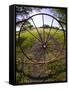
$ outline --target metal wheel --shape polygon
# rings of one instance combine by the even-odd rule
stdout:
[[[23,61],[22,66],[23,64],[22,71],[23,75],[27,76],[28,77],[33,80],[40,80],[41,82],[48,79],[48,76],[52,73],[50,72],[52,71],[47,69],[47,64],[55,61],[56,60],[61,60],[59,59],[64,57],[65,41],[65,32],[63,28],[62,23],[54,17],[48,14],[42,13],[38,13],[40,14],[36,14],[32,16],[27,19],[23,20],[22,23],[18,36],[19,48],[20,46],[21,51],[23,54],[23,58],[22,63]],[[42,20],[43,27],[37,27],[37,26],[34,20],[35,17],[37,17],[40,16]],[[51,25],[50,23],[51,26],[47,28],[48,27],[44,27],[45,21],[44,23],[45,19],[45,16],[50,17],[52,21],[50,21]],[[53,23],[56,22],[57,22],[59,26],[59,27],[55,29],[51,28],[53,27]],[[33,26],[32,30],[27,23],[27,22],[31,22]]]

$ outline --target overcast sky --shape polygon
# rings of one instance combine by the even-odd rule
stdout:
[[[51,8],[48,9],[45,8],[41,9],[41,10],[37,12],[38,11],[34,10],[28,14],[30,15],[28,16],[31,16],[35,14],[42,13],[44,13],[48,14],[53,15],[53,14],[50,9]],[[35,21],[36,26],[39,27],[43,25],[42,19],[42,15],[38,15],[33,17],[32,16],[34,23]],[[50,26],[51,26],[52,20],[53,18],[49,16],[45,15],[44,16],[44,24],[46,24]],[[59,23],[54,19],[53,24],[53,26],[59,27]],[[16,19],[21,20],[22,20],[22,16],[18,15],[16,18]],[[31,19],[27,20],[33,25],[33,21],[32,23]],[[20,27],[16,27],[16,31],[19,31]]]

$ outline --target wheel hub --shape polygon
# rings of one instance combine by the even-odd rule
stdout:
[[[46,49],[46,44],[44,44],[46,43],[42,44],[42,48]]]

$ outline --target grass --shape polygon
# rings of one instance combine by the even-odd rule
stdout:
[[[32,31],[32,32],[34,35],[35,37],[33,37],[29,32],[25,31],[26,32],[21,33],[20,37],[21,37],[25,40],[21,40],[24,41],[22,43],[25,48],[26,48],[33,45],[35,40],[35,38],[36,36],[37,38],[37,34],[38,35],[36,31]]]
[[[59,61],[55,61],[55,63],[48,64],[48,70],[49,68],[52,72],[51,71],[52,75],[49,77],[55,81],[65,81],[66,79],[66,67],[65,58],[61,59]]]
[[[30,34],[28,31],[25,31],[24,32],[20,34],[20,37],[23,38],[24,40],[22,40],[23,42],[22,42],[24,47],[26,47],[26,48],[33,45],[35,40],[37,39],[35,37],[39,38],[38,35],[37,31],[35,29],[31,31],[30,32],[33,33],[33,35]],[[54,35],[55,31],[57,31],[55,29],[52,29],[50,35],[54,35],[55,38],[61,41],[63,41],[64,40],[63,33],[62,31],[56,32],[56,34]],[[46,33],[48,33],[49,32],[49,29],[45,29]],[[42,32],[42,29],[39,29],[40,32]],[[17,35],[16,38],[17,38],[18,34],[16,33],[16,35]],[[59,36],[59,39],[58,39]],[[33,36],[33,35],[35,35]],[[34,37],[34,36],[36,36]],[[47,36],[47,35],[46,35]],[[62,38],[61,38],[62,37]]]
[[[66,79],[66,59],[64,58],[60,59],[60,57],[58,57],[59,59],[57,62],[56,59],[54,63],[51,63],[47,64],[44,66],[46,69],[46,66],[48,70],[51,70],[52,75],[48,77],[50,78],[47,80],[51,81],[49,80],[56,81],[65,81]],[[20,34],[21,40],[21,45],[22,45],[24,50],[27,50],[27,52],[29,55],[30,53],[28,53],[28,51],[30,51],[30,47],[31,49],[34,44],[35,44],[36,40],[37,40],[37,44],[39,42],[36,38],[39,38],[37,31],[34,29],[33,30],[29,31],[34,34],[35,37],[33,37],[33,35],[32,35],[28,32],[26,31],[25,31]],[[18,65],[21,61],[25,59],[25,60],[29,62],[27,58],[23,55],[19,47],[18,46],[18,42],[16,42],[16,57],[17,67]],[[22,75],[18,72],[16,72],[16,79],[17,83],[25,83],[34,82],[31,80],[27,77],[23,75]],[[56,32],[56,33],[54,36],[55,30],[56,29],[52,29],[50,35],[57,39],[59,42],[65,42],[63,41],[64,39],[63,32],[62,31]],[[30,70],[31,70],[30,64],[26,64],[25,67],[24,71],[25,69],[25,73],[29,74],[31,73],[27,71]],[[46,38],[47,37],[49,30],[50,29],[45,29],[46,34]],[[18,39],[18,31],[16,34],[16,39]],[[42,32],[42,29],[39,29],[39,32]],[[42,64],[41,67],[43,67],[43,66]]]

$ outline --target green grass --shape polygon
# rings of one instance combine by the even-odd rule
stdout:
[[[56,61],[53,63],[47,64],[49,65],[43,66],[46,67],[47,66],[48,70],[51,70],[51,74],[52,73],[54,74],[50,76],[49,79],[49,80],[58,81],[65,81],[66,79],[66,66],[65,61],[66,63],[65,59],[66,60],[64,57],[63,59],[61,59],[57,61]],[[36,40],[36,38],[39,38],[37,31],[34,29],[30,31],[30,32],[34,34],[35,37],[32,36],[34,35],[32,35],[27,31],[22,32],[20,35],[22,42],[21,40],[21,45],[25,48],[23,49],[27,49],[27,51],[29,47],[30,49],[34,44]],[[21,75],[19,72],[16,72],[16,81],[19,83],[28,83],[33,81],[30,81],[28,77],[22,75],[22,78]],[[18,46],[18,42],[16,42],[16,59],[17,65],[21,62],[21,58],[23,60],[24,57],[19,47]],[[50,35],[54,37],[55,38],[60,42],[63,42],[64,38],[63,33],[62,31],[57,32],[56,35],[54,35],[55,31],[55,29],[52,29]],[[29,64],[26,64],[25,71],[27,74],[31,72],[28,72],[29,68],[30,70],[31,68]],[[49,30],[49,29],[45,29],[46,35],[47,37]],[[18,31],[16,34],[16,39],[18,39]],[[42,32],[42,29],[39,29],[40,32]],[[60,39],[57,39],[58,37]],[[25,58],[26,60],[28,59],[26,58]]]
[[[31,31],[31,33],[33,33],[35,37],[34,37],[28,32],[26,31],[22,33],[21,32],[20,37],[25,39],[23,40],[22,44],[25,48],[29,47],[33,45],[36,38],[34,38],[38,36],[38,35],[36,31]]]
[[[22,45],[27,48],[28,47],[32,46],[33,45],[35,40],[37,39],[35,37],[39,38],[38,35],[37,31],[35,29],[30,31],[33,35],[30,34],[28,31],[25,31],[24,32],[20,34],[20,37],[24,39],[22,42]],[[57,39],[61,41],[63,41],[64,40],[63,33],[62,31],[57,32],[55,35],[54,34],[56,30],[54,29],[51,30],[50,35],[51,35]],[[45,29],[46,32],[46,37],[48,32],[49,32],[49,29]],[[39,29],[40,32],[42,32],[42,29]],[[16,33],[16,38],[18,34]],[[36,36],[34,37],[34,36]],[[58,37],[60,37],[58,38]],[[34,35],[34,36],[33,35]],[[53,36],[54,35],[54,36]],[[62,38],[61,37],[62,37]]]
[[[52,75],[49,77],[55,81],[65,81],[66,79],[66,67],[65,58],[61,59],[58,61],[53,62],[55,63],[48,64],[48,70],[49,68],[52,72],[51,71]]]

